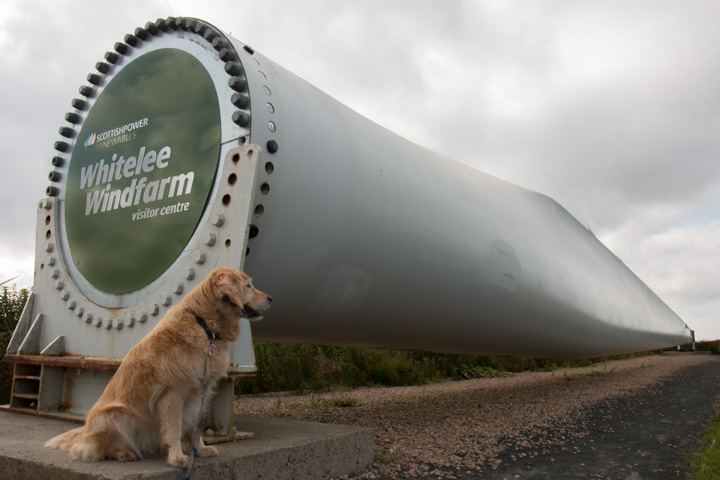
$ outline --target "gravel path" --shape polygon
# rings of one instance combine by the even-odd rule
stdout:
[[[618,401],[645,392],[683,371],[704,365],[720,371],[720,359],[708,356],[654,356],[609,362],[586,368],[514,374],[511,378],[479,379],[412,387],[372,388],[298,396],[244,396],[237,402],[236,412],[247,415],[279,417],[373,427],[375,435],[375,463],[362,478],[530,478],[519,473],[532,464],[521,463],[537,458],[546,458],[554,452],[563,453],[562,445],[576,445],[591,434],[588,417],[606,402]],[[519,470],[510,472],[505,465],[520,460]]]

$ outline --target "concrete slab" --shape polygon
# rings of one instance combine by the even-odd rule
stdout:
[[[360,473],[371,464],[374,455],[372,430],[368,428],[336,425],[290,420],[236,416],[235,424],[240,431],[255,432],[255,438],[216,445],[220,453],[219,458],[197,458],[190,476],[194,480],[224,480],[267,479],[272,480],[329,479]],[[0,412],[0,478],[24,480],[57,479],[110,479],[114,480],[147,479],[183,479],[184,471],[166,466],[160,457],[131,462],[106,461],[93,463],[72,460],[67,453],[44,448],[43,444],[52,437],[78,425],[70,422],[9,412]]]
[[[661,354],[664,356],[693,356],[712,355],[712,352],[708,351],[665,351]]]

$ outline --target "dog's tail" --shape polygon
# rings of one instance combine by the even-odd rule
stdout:
[[[105,406],[100,410],[91,412],[84,427],[77,428],[48,441],[45,445],[51,448],[58,448],[69,453],[74,458],[89,462],[98,461],[107,458],[114,458],[118,460],[133,460],[141,457],[132,438],[132,429],[130,411],[123,403],[114,402]]]

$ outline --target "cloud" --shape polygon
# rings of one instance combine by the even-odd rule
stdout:
[[[4,53],[4,88],[0,92],[0,125],[4,148],[0,200],[13,207],[4,211],[0,236],[0,278],[31,270],[37,200],[43,197],[58,129],[85,76],[122,35],[153,19],[175,14],[196,16],[208,20],[353,109],[410,140],[486,172],[553,197],[590,228],[704,338],[720,338],[720,326],[711,321],[720,309],[715,291],[720,252],[716,252],[720,217],[720,97],[716,93],[720,78],[720,30],[716,25],[720,7],[718,2],[695,0],[680,3],[663,0],[588,2],[459,1],[442,4],[427,0],[408,2],[381,0],[358,2],[265,0],[261,1],[176,2],[128,0],[124,7],[87,0],[46,2],[10,0],[0,14],[0,47]]]

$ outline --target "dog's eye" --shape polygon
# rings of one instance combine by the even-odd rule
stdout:
[[[252,285],[251,284],[247,284],[246,286],[248,289],[252,289]]]

